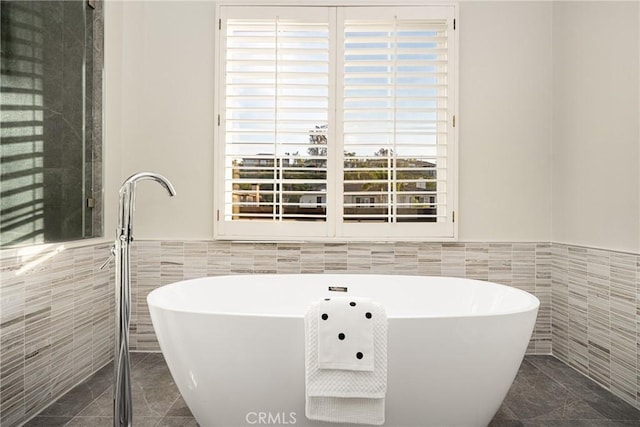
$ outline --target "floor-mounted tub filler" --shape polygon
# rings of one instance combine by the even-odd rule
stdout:
[[[338,424],[307,420],[305,416],[305,377],[304,314],[311,303],[339,293],[328,289],[347,291],[340,294],[371,298],[385,307],[388,319],[388,385],[386,395],[386,426],[486,426],[494,416],[514,379],[524,355],[535,324],[539,303],[535,296],[515,288],[487,282],[466,279],[418,276],[305,274],[301,275],[246,275],[210,277],[173,283],[152,291],[147,299],[159,343],[178,388],[199,424],[208,427],[229,427],[253,425],[262,421],[276,425],[333,426]]]
[[[173,197],[176,193],[174,188],[168,179],[159,174],[150,172],[139,172],[126,179],[119,190],[119,214],[115,242],[111,249],[111,255],[99,269],[103,269],[108,265],[112,258],[115,258],[115,302],[116,310],[115,317],[116,321],[114,359],[113,410],[113,427],[132,427],[133,409],[131,391],[130,364],[129,351],[129,331],[131,304],[130,245],[133,239],[133,218],[134,214],[136,186],[140,181],[149,180],[157,182]]]

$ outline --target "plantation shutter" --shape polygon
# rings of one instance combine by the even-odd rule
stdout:
[[[345,234],[376,234],[384,227],[379,223],[386,223],[387,233],[394,235],[402,234],[402,223],[434,223],[425,226],[437,228],[436,233],[445,237],[453,234],[452,219],[453,185],[453,162],[447,161],[452,154],[454,91],[452,36],[453,16],[447,8],[345,8],[337,24],[342,27],[339,58],[343,61],[342,68],[344,72],[341,91],[343,150],[342,220]],[[377,225],[367,227],[361,224]]]
[[[454,122],[457,94],[456,33],[453,29],[456,6],[343,7],[297,6],[219,6],[216,85],[218,130],[215,145],[215,178],[216,238],[259,240],[333,238],[353,240],[396,239],[455,239],[456,168],[456,144]]]
[[[258,235],[263,233],[273,234],[273,229],[264,226],[264,222],[276,223],[289,222],[292,226],[279,228],[279,235],[300,235],[298,229],[319,229],[318,233],[327,235],[326,224],[318,225],[327,221],[328,159],[330,152],[328,141],[329,113],[330,24],[328,8],[254,7],[224,7],[220,30],[223,36],[222,62],[224,98],[222,124],[224,128],[224,220],[228,223],[242,223],[243,230],[251,229]],[[292,222],[305,222],[297,226]]]

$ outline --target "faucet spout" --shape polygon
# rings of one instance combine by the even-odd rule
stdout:
[[[159,174],[150,172],[141,172],[133,175],[124,181],[121,191],[122,193],[122,189],[129,185],[134,185],[138,182],[144,180],[152,180],[162,185],[167,191],[171,197],[176,195],[175,189],[169,180],[163,176]]]
[[[160,174],[149,172],[141,172],[133,175],[124,181],[119,191],[119,215],[117,235],[117,239],[124,240],[128,243],[132,241],[132,222],[135,205],[135,192],[137,183],[144,180],[152,180],[164,187],[171,197],[176,195],[175,189],[169,180]]]

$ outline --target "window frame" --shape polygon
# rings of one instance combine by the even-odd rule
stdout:
[[[458,241],[458,222],[456,216],[458,205],[458,122],[458,63],[459,46],[458,39],[458,2],[430,2],[406,0],[398,3],[372,0],[366,1],[353,0],[344,2],[332,1],[259,1],[229,1],[217,2],[215,20],[216,24],[214,88],[214,175],[213,220],[214,240],[260,241],[321,241],[328,242],[351,241]],[[336,28],[344,10],[355,7],[401,9],[408,11],[412,8],[436,8],[447,11],[449,26],[453,30],[448,33],[448,77],[447,110],[448,114],[447,133],[446,177],[447,183],[447,218],[445,222],[383,223],[349,223],[342,221],[344,197],[343,190],[344,163],[342,158],[344,143],[342,138],[343,124],[340,116],[343,112],[342,106],[343,54],[343,32]],[[329,14],[330,42],[331,50],[329,88],[329,139],[335,141],[327,159],[327,172],[327,217],[325,222],[291,221],[226,221],[224,217],[225,197],[225,120],[224,115],[225,95],[224,89],[225,51],[223,32],[225,28],[223,8],[239,8],[243,7],[260,8],[286,8],[290,7],[309,8],[335,8],[335,12]],[[450,20],[456,23],[453,29]]]

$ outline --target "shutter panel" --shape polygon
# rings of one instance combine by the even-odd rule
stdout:
[[[398,17],[397,11],[381,8],[371,8],[370,14],[349,8],[345,14],[342,57],[344,73],[342,90],[343,162],[343,222],[348,223],[384,222],[389,223],[418,222],[448,222],[451,187],[448,183],[451,109],[450,82],[449,17],[445,15],[439,18],[430,12],[423,20],[418,9]]]
[[[229,221],[327,221],[327,173],[329,106],[329,82],[330,40],[327,13],[314,13],[313,8],[234,8],[235,12],[224,20],[224,87],[225,93],[223,106],[225,187],[224,220]]]

